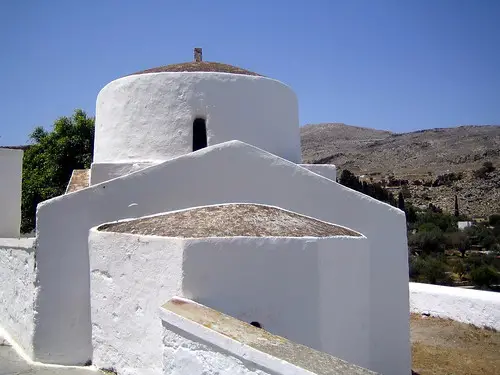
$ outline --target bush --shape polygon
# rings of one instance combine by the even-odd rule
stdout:
[[[408,241],[411,246],[420,250],[427,254],[438,252],[443,250],[444,237],[443,233],[439,230],[432,230],[430,231],[417,232],[416,234],[411,235]]]
[[[449,247],[450,248],[458,250],[461,253],[462,257],[464,256],[466,251],[468,250],[470,246],[470,242],[469,238],[466,233],[460,232],[454,232],[452,233],[448,233],[446,237],[446,242]]]
[[[442,175],[439,175],[435,181],[432,184],[433,187],[436,187],[444,185],[449,186],[455,181],[461,180],[463,178],[463,174],[461,172],[456,174],[454,173],[450,173]]]
[[[495,229],[492,229],[484,225],[480,224],[478,225],[474,225],[465,229],[464,231],[470,239],[472,244],[484,248],[488,250],[494,250],[499,240],[495,233]]]
[[[494,214],[489,217],[489,225],[495,227],[500,226],[500,214]]]
[[[425,222],[427,223],[420,224],[418,227],[418,232],[428,232],[437,231],[441,231],[441,229],[435,224],[431,222]]]
[[[465,275],[467,272],[467,267],[464,261],[460,259],[458,259],[455,263],[453,267],[453,271],[459,276],[460,280],[463,280]]]
[[[448,272],[448,267],[446,263],[442,260],[436,257],[429,256],[427,257],[418,257],[413,266],[413,272],[417,281],[433,284],[444,285],[452,285],[453,281]]]
[[[485,179],[489,177],[489,173],[493,172],[496,169],[490,161],[483,163],[483,166],[479,169],[475,171],[474,170],[474,175],[476,178],[480,178]]]
[[[491,266],[485,265],[480,266],[472,269],[470,276],[472,283],[476,286],[480,288],[485,288],[489,289],[493,285],[499,282],[499,275],[497,271]]]
[[[403,185],[401,189],[402,194],[405,199],[408,199],[412,197],[411,191],[410,190],[407,185]]]
[[[421,275],[424,262],[423,258],[418,256],[411,256],[409,260],[409,277],[411,281],[417,281],[420,279],[420,275]]]
[[[458,218],[450,214],[446,213],[435,212],[433,209],[429,209],[419,215],[418,222],[420,225],[423,224],[431,223],[438,227],[443,232],[456,232],[458,229]]]

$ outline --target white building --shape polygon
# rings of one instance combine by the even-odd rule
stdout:
[[[32,308],[21,323],[15,303],[0,311],[0,322],[34,360],[60,364],[84,364],[92,360],[99,366],[116,368],[119,373],[160,373],[162,352],[170,335],[163,330],[173,322],[161,324],[157,309],[162,303],[177,296],[190,299],[245,322],[258,321],[270,332],[387,375],[410,374],[407,242],[405,215],[400,210],[337,184],[334,165],[301,165],[301,156],[297,98],[290,88],[275,80],[225,64],[203,62],[197,53],[196,61],[148,70],[115,80],[103,88],[97,97],[94,160],[90,171],[75,171],[65,194],[41,203],[37,210],[36,261],[32,247],[7,251],[19,261],[4,265],[10,272],[28,259],[37,265],[14,287],[24,291],[23,309]],[[198,225],[179,219],[167,234],[162,225],[136,231],[135,226],[151,225],[151,216],[164,220],[186,214],[197,217]],[[212,223],[199,237],[192,231],[204,223]],[[222,208],[235,208],[219,217],[213,211]]]
[[[21,217],[21,194],[22,172],[22,162],[23,152],[21,149],[5,148],[0,147],[0,238],[14,237],[19,237],[20,233]]]

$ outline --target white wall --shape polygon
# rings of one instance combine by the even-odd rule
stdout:
[[[302,167],[309,170],[314,173],[318,174],[331,180],[336,182],[337,175],[336,170],[336,166],[332,164],[298,164]]]
[[[186,240],[183,268],[183,296],[246,322],[258,321],[266,330],[296,342],[327,353],[361,366],[369,366],[369,252],[367,240],[362,237],[302,238],[241,238],[193,239]]]
[[[0,239],[0,325],[22,348],[26,352],[28,356],[32,356],[32,343],[34,327],[34,302],[36,290],[35,257],[34,248],[34,238],[25,238],[23,239]]]
[[[173,332],[174,328],[164,327],[165,332],[163,356],[164,369],[162,373],[165,375],[179,374],[202,375],[210,374],[227,375],[268,375],[287,374],[285,369],[281,372],[276,372],[263,368],[243,357],[224,350],[210,343],[204,342],[198,339],[198,337],[187,334],[179,330]],[[311,375],[310,372],[303,370],[302,373]],[[247,351],[253,351],[249,347]]]
[[[206,118],[208,146],[236,139],[259,147],[294,162],[301,162],[301,155],[297,97],[289,87],[277,81],[264,77],[204,72],[171,72],[134,75],[121,78],[110,83],[101,90],[97,98],[94,155],[94,163],[165,160],[192,152],[192,132],[193,122],[196,117]]]
[[[319,277],[320,281],[319,312],[321,345],[317,349],[326,352],[351,363],[368,368],[372,366],[371,354],[370,329],[371,322],[377,318],[372,311],[371,302],[370,280],[373,269],[371,269],[371,257],[369,243],[365,238],[357,238],[341,237],[334,240],[323,240],[319,242]],[[395,361],[386,365],[392,366]]]
[[[89,236],[89,244],[91,272],[91,288],[93,359],[93,364],[101,368],[113,367],[120,373],[128,369],[149,369],[156,374],[161,374],[161,323],[158,317],[158,306],[177,294],[181,295],[183,249],[182,240],[149,236],[138,236],[108,232],[102,232],[92,229]]]
[[[204,375],[208,374],[231,375],[280,375],[312,375],[313,373],[250,347],[212,330],[183,318],[161,307],[160,316],[162,321],[163,353],[163,375],[177,374]]]
[[[289,339],[362,366],[369,365],[369,253],[367,239],[362,237],[302,238],[251,238],[247,237],[196,239],[178,239],[104,232],[92,228],[89,238],[94,364],[100,367],[113,367],[119,371],[129,368],[149,368],[153,370],[161,364],[161,327],[157,315],[157,306],[176,295],[181,295],[249,323],[254,320],[260,322],[266,330]]]
[[[452,319],[460,322],[472,324],[479,327],[491,327],[500,330],[500,293],[459,288],[417,283],[409,283],[410,295],[410,308],[413,313],[429,313],[433,316]]]
[[[93,163],[91,166],[90,180],[90,184],[93,185],[132,173],[158,163],[151,163],[153,162],[145,163],[137,162],[135,163]]]
[[[21,217],[21,198],[22,176],[22,167],[23,151],[16,149],[6,149],[0,148],[0,238],[19,237],[20,233]]]
[[[364,234],[370,242],[370,291],[371,309],[370,334],[371,368],[388,375],[407,373],[410,368],[408,273],[407,245],[405,216],[402,211],[331,181],[285,160],[238,141],[233,141],[207,148],[163,163],[126,176],[43,202],[38,206],[37,237],[38,282],[45,287],[38,295],[38,324],[35,334],[35,350],[46,359],[68,362],[78,362],[91,355],[89,285],[88,230],[95,225],[120,218],[135,217],[190,207],[221,203],[241,202],[270,204],[352,228]]]

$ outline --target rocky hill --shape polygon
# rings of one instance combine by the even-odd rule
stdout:
[[[454,211],[454,195],[458,196],[461,212],[470,216],[479,217],[500,212],[500,126],[465,126],[425,130],[407,133],[396,133],[335,123],[328,124],[307,125],[301,128],[303,160],[307,163],[329,163],[337,165],[340,170],[347,169],[359,176],[374,181],[381,181],[393,186],[395,180],[398,187],[389,187],[396,192],[400,191],[398,180],[408,180],[409,200],[422,207],[431,202],[448,211]],[[496,170],[485,173],[473,173],[480,169],[485,162],[491,162]]]

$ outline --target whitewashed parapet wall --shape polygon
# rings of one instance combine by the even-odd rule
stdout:
[[[406,221],[402,211],[332,181],[286,160],[242,142],[232,141],[206,148],[104,183],[41,203],[38,207],[37,233],[38,237],[37,255],[39,284],[44,285],[37,298],[37,325],[34,349],[40,359],[69,363],[85,363],[92,354],[90,311],[88,232],[91,227],[121,218],[136,217],[190,207],[221,203],[242,202],[269,204],[348,227],[365,235],[370,243],[370,299],[371,317],[369,327],[370,335],[371,369],[389,375],[410,373],[408,271]]]
[[[4,239],[0,238],[0,328],[6,331],[21,347],[29,356],[33,356],[33,337],[35,325],[34,304],[36,289],[36,284],[34,238],[12,239]]]
[[[22,169],[23,151],[16,149],[0,148],[0,238],[12,238],[20,236],[21,214],[21,197]]]
[[[451,287],[417,283],[409,283],[410,295],[410,308],[413,313],[427,313],[433,316],[455,320],[460,322],[472,324],[479,327],[489,327],[500,331],[500,293]]]
[[[375,373],[326,354],[295,343],[282,337],[277,336],[204,306],[185,299],[174,298],[160,309],[163,329],[163,375],[186,374],[195,375],[210,374],[231,375],[235,374],[246,375],[315,375],[370,375]]]
[[[161,361],[161,325],[157,317],[157,306],[176,295],[184,296],[246,322],[258,321],[270,332],[361,366],[370,366],[370,342],[369,337],[370,307],[369,294],[370,256],[368,240],[363,236],[336,236],[323,238],[263,237],[220,237],[189,239],[136,235],[103,231],[93,228],[89,236],[94,362],[98,367],[114,367],[118,372],[159,368]]]

